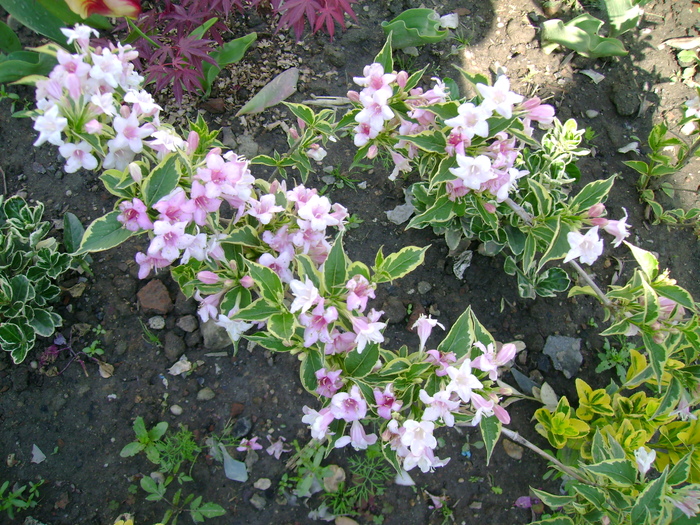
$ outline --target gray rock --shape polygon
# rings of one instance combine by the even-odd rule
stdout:
[[[197,318],[193,315],[186,315],[180,318],[179,318],[177,322],[177,326],[185,332],[190,333],[195,331],[198,327],[198,323]]]
[[[207,401],[213,399],[216,395],[212,389],[208,387],[204,387],[204,388],[200,390],[197,394],[197,400],[200,401]]]
[[[418,293],[422,295],[427,293],[432,289],[432,285],[426,281],[420,281],[417,285],[417,287]]]
[[[380,309],[384,311],[384,317],[389,324],[395,324],[403,322],[406,316],[406,307],[401,299],[391,295],[382,305]]]
[[[583,360],[583,357],[580,350],[581,346],[581,339],[562,336],[548,336],[543,353],[551,357],[554,367],[563,373],[568,380],[576,375],[579,370]]]
[[[244,416],[239,418],[233,426],[231,430],[231,436],[234,438],[241,438],[247,436],[250,432],[252,428],[252,423],[250,418]]]
[[[251,159],[257,155],[259,150],[259,145],[255,141],[251,135],[244,134],[238,137],[239,144],[238,149],[236,153],[245,157]]]
[[[186,352],[186,346],[184,340],[176,334],[172,332],[166,332],[164,340],[163,348],[166,356],[170,362],[175,362]]]
[[[188,299],[180,290],[176,296],[174,311],[179,315],[190,315],[196,314],[197,310],[197,302],[193,299]]]
[[[534,381],[520,372],[516,368],[511,368],[510,371],[512,375],[521,391],[526,395],[532,395],[533,387],[539,386]]]
[[[254,507],[258,510],[263,510],[267,504],[267,502],[265,498],[258,493],[254,493],[249,500],[252,506]]]
[[[196,330],[196,331],[186,334],[185,338],[185,342],[188,347],[193,348],[198,346],[202,341],[202,335],[200,330]]]
[[[220,350],[232,345],[231,339],[225,329],[217,325],[213,319],[209,319],[206,323],[202,323],[200,327],[204,342],[204,345],[207,350]]]

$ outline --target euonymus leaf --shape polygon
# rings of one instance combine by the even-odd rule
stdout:
[[[93,221],[87,229],[84,235],[79,249],[77,255],[89,252],[103,251],[118,246],[136,233],[126,229],[117,219],[120,212],[115,210]]]
[[[259,113],[266,109],[275,105],[286,99],[295,92],[299,76],[299,71],[295,66],[279,74],[265,86],[247,103],[237,112],[236,116]]]

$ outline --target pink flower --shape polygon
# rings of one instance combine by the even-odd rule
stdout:
[[[497,371],[499,366],[503,366],[509,363],[515,356],[517,350],[514,344],[509,343],[502,346],[496,355],[494,348],[493,343],[489,343],[487,347],[482,343],[477,341],[474,345],[482,351],[482,354],[475,358],[472,362],[473,367],[489,374],[489,378],[494,382],[497,378]]]
[[[391,149],[391,156],[395,166],[392,172],[389,176],[389,180],[395,181],[400,172],[409,173],[412,169],[411,165],[408,159],[396,152]]]
[[[140,229],[147,230],[153,229],[154,226],[147,214],[147,208],[143,202],[138,198],[134,198],[131,202],[127,201],[123,201],[118,205],[121,212],[117,217],[117,220],[122,223],[127,230],[136,232]]]
[[[583,263],[590,265],[594,263],[597,258],[603,253],[603,242],[598,235],[598,226],[594,226],[584,235],[578,232],[571,232],[567,234],[567,239],[570,245],[570,249],[563,262],[565,263],[577,258]]]
[[[541,124],[546,126],[551,125],[554,119],[555,111],[551,105],[545,104],[541,104],[541,99],[534,97],[523,102],[522,107],[526,112],[523,116],[525,119],[538,122]]]
[[[199,301],[198,314],[202,322],[206,322],[210,319],[217,319],[218,315],[218,307],[224,292],[220,292],[204,297],[203,298],[199,290],[194,293],[194,298]]]
[[[670,498],[673,505],[684,513],[688,518],[692,518],[700,513],[700,490],[696,489],[697,485],[689,485],[680,489],[674,494]]]
[[[411,328],[416,330],[420,341],[419,351],[423,351],[426,342],[435,326],[440,326],[444,331],[445,327],[434,318],[421,314]]]
[[[357,419],[351,424],[350,436],[344,436],[338,439],[335,444],[335,448],[341,448],[349,444],[356,450],[366,450],[368,446],[375,444],[377,441],[377,436],[374,434],[367,435],[361,423]]]
[[[325,196],[313,195],[304,203],[299,205],[298,214],[300,218],[297,222],[302,229],[310,229],[321,232],[325,231],[327,226],[335,226],[339,224],[338,220],[330,214],[331,208],[331,203]]]
[[[341,333],[338,329],[334,328],[331,333],[331,342],[326,344],[323,352],[328,355],[347,353],[351,351],[355,348],[355,338],[356,336],[354,332],[345,332]]]
[[[139,252],[135,256],[135,260],[140,267],[138,274],[139,279],[143,279],[147,277],[152,269],[164,268],[170,265],[172,261],[169,260],[158,255],[149,255]]]
[[[372,128],[369,124],[365,123],[361,123],[352,130],[355,134],[353,139],[355,146],[360,147],[364,146],[371,140],[377,137],[381,129]]]
[[[279,460],[282,453],[287,453],[292,451],[292,449],[283,447],[286,440],[284,437],[280,436],[277,441],[273,442],[270,435],[267,435],[267,438],[271,445],[265,451],[270,455],[275,457],[275,459]]]
[[[440,368],[434,372],[436,375],[441,377],[447,375],[447,369],[450,364],[456,362],[456,356],[454,352],[441,353],[440,351],[433,349],[426,352],[427,356],[426,361]]]
[[[366,415],[367,409],[367,405],[357,385],[353,385],[349,393],[345,392],[336,393],[331,400],[330,408],[331,412],[336,419],[342,419],[349,422],[363,419]]]
[[[255,282],[251,275],[245,275],[239,281],[241,286],[247,289],[248,289],[254,286]]]
[[[211,198],[206,195],[206,188],[196,180],[192,182],[191,193],[191,202],[194,208],[193,215],[194,222],[200,226],[206,225],[208,214],[218,211],[222,201],[217,198]]]
[[[471,398],[472,405],[475,410],[475,414],[470,424],[473,426],[477,426],[483,417],[490,417],[494,415],[503,423],[506,424],[510,422],[510,417],[506,411],[493,400],[487,400],[479,394],[472,393]]]
[[[160,212],[160,219],[170,222],[191,222],[195,208],[195,203],[189,200],[185,191],[182,187],[178,186],[174,190],[154,204],[153,208]]]
[[[275,258],[272,254],[268,253],[262,254],[258,261],[258,263],[271,269],[278,275],[283,282],[288,283],[293,280],[293,275],[289,267],[291,262],[292,258],[286,251]]]
[[[65,143],[59,146],[59,152],[67,161],[64,170],[68,173],[74,173],[80,169],[93,170],[98,166],[98,161],[92,154],[92,146],[84,140],[77,144],[71,143]]]
[[[588,209],[587,216],[591,218],[596,218],[600,217],[605,213],[606,209],[605,205],[602,203],[597,203],[592,206]]]
[[[85,19],[94,14],[97,14],[110,17],[121,17],[136,18],[141,12],[140,0],[65,0],[71,10]]]
[[[155,236],[151,241],[148,251],[148,255],[158,255],[173,262],[180,254],[180,250],[184,248],[188,239],[184,237],[187,223],[183,222],[177,222],[172,224],[165,221],[156,221],[153,225],[153,231]]]
[[[143,139],[151,135],[156,130],[152,124],[145,124],[139,127],[139,122],[136,113],[133,112],[125,118],[121,116],[114,116],[113,127],[116,133],[113,145],[114,149],[129,149],[135,153],[140,153],[143,149]]]
[[[270,223],[275,214],[284,210],[284,208],[275,204],[275,196],[273,195],[267,194],[260,197],[259,201],[250,201],[250,208],[247,213],[257,219],[260,223],[265,225]]]
[[[378,98],[385,102],[393,95],[393,89],[390,84],[396,80],[397,75],[392,73],[385,73],[382,65],[378,63],[374,63],[364,67],[363,71],[364,77],[353,77],[354,82],[360,86],[365,87],[362,91],[369,95],[378,94]]]
[[[456,158],[458,164],[458,168],[450,168],[449,170],[452,174],[461,179],[465,186],[473,190],[480,190],[482,184],[497,176],[491,168],[491,161],[486,155],[480,155],[474,158],[465,156],[457,153]]]
[[[338,313],[336,308],[332,306],[324,309],[324,299],[320,297],[318,303],[312,311],[310,315],[306,313],[300,313],[299,318],[300,324],[305,327],[304,336],[304,346],[308,348],[318,341],[328,344],[332,342],[328,329],[328,325],[338,319]]]
[[[235,449],[239,451],[256,450],[260,450],[264,447],[256,441],[260,438],[259,437],[255,437],[251,439],[243,438],[240,443]]]
[[[342,370],[326,371],[325,367],[316,371],[315,376],[318,382],[318,386],[316,392],[320,395],[331,399],[335,393],[343,386],[343,382],[340,378]]]
[[[377,408],[377,412],[379,416],[387,420],[391,419],[391,415],[392,411],[399,411],[401,408],[403,403],[397,400],[393,391],[393,383],[388,383],[383,392],[375,388],[373,391]]]
[[[220,280],[218,275],[212,271],[204,270],[197,273],[197,279],[201,281],[202,283],[207,284],[216,284]]]
[[[620,220],[608,220],[606,224],[602,226],[607,233],[614,236],[613,247],[619,247],[623,240],[630,235],[629,226],[625,223],[628,217],[625,209],[625,216]]]
[[[349,293],[346,300],[347,306],[349,310],[356,310],[362,313],[365,309],[369,298],[375,299],[374,285],[370,284],[368,280],[363,275],[357,274],[348,281],[345,286]]]
[[[493,86],[488,86],[484,84],[477,84],[476,87],[483,98],[484,96],[483,106],[495,111],[503,117],[509,120],[512,116],[513,105],[521,102],[524,97],[515,93],[510,91],[510,83],[508,79],[505,75],[500,75]]]
[[[492,113],[489,109],[469,103],[464,103],[458,107],[458,116],[451,119],[445,120],[445,125],[454,128],[458,128],[459,132],[471,140],[476,135],[483,137],[489,137],[489,130],[488,119]]]

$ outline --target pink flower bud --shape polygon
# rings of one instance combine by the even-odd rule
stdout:
[[[190,131],[186,143],[187,141],[186,151],[187,155],[193,155],[196,150],[199,144],[200,137],[199,137],[198,133],[194,131]]]
[[[120,109],[120,116],[126,119],[130,116],[130,110],[129,106],[125,105],[122,105]]]
[[[246,275],[240,279],[240,284],[245,288],[251,288],[254,284],[254,280],[250,275]]]
[[[405,71],[401,71],[397,74],[396,81],[400,88],[404,88],[409,77],[408,73]]]
[[[495,213],[496,211],[496,207],[494,204],[487,202],[486,201],[483,205],[485,210],[490,213]]]
[[[213,272],[209,271],[200,271],[197,275],[198,279],[205,284],[214,284],[218,282],[219,278],[217,274]]]
[[[368,159],[372,159],[376,157],[379,151],[377,146],[373,144],[374,145],[371,145],[367,153],[367,157]]]
[[[296,129],[297,128],[292,127],[289,131],[289,135],[293,138],[291,139],[297,140],[301,137]]]
[[[598,226],[603,227],[607,226],[608,222],[609,222],[608,219],[601,217],[596,217],[591,219],[590,223],[594,226]]]
[[[360,97],[358,92],[352,90],[347,92],[347,96],[350,101],[355,103],[359,103],[360,101]]]
[[[297,118],[297,123],[299,127],[300,131],[302,131],[304,130],[306,126],[306,122],[301,119],[302,118]]]
[[[602,203],[598,203],[594,205],[588,210],[588,217],[593,218],[599,217],[604,213],[606,209],[604,204]]]
[[[90,134],[97,134],[101,132],[102,128],[103,127],[101,123],[95,119],[91,120],[85,124],[85,131]]]

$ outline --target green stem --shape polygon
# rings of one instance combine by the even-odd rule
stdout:
[[[144,39],[152,45],[157,49],[160,49],[161,46],[154,41],[149,37],[130,19],[126,18],[127,23],[132,30],[137,33],[140,37]]]
[[[599,298],[606,308],[610,308],[614,305],[607,297],[604,293],[582,267],[574,260],[568,262],[577,272],[582,278],[593,290]]]

